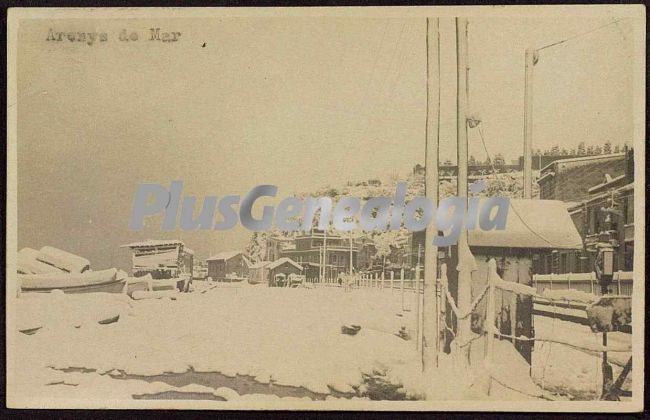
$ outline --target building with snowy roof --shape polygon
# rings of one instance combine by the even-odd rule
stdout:
[[[242,251],[233,250],[221,252],[206,259],[208,267],[208,277],[211,277],[215,281],[224,281],[227,275],[234,275],[241,278],[248,277],[249,273],[249,268],[252,263]]]
[[[286,257],[282,257],[268,264],[266,268],[268,271],[269,287],[286,286],[286,281],[291,274],[302,274],[303,270],[302,266],[290,258]]]
[[[471,299],[475,300],[487,284],[488,261],[493,258],[497,264],[497,271],[503,280],[526,285],[532,285],[533,276],[543,258],[561,250],[582,250],[582,240],[567,210],[566,202],[554,200],[535,200],[511,199],[505,230],[486,230],[476,229],[468,231],[469,259],[459,258],[459,252],[464,252],[457,246],[447,248],[444,263],[446,261],[449,290],[454,299],[458,302],[458,290],[459,270],[471,270]],[[533,336],[532,318],[532,300],[526,297],[522,298],[512,293],[497,291],[497,308],[499,327],[504,334]],[[518,342],[514,344],[525,359],[531,363],[532,342]],[[484,298],[473,312],[479,321],[486,311],[486,302]],[[452,315],[452,310],[447,310],[447,322],[451,325],[456,322]],[[453,337],[448,337],[448,345]]]
[[[148,240],[130,243],[120,246],[123,248],[129,248],[132,252],[132,273],[134,277],[140,277],[150,273],[153,279],[163,279],[176,278],[182,275],[188,275],[192,277],[194,252],[186,246],[182,241],[174,239],[167,240],[167,239],[160,240],[148,239]]]
[[[580,171],[574,167],[572,178],[554,181],[557,192],[569,185],[573,188],[580,186],[578,194],[563,196],[562,200],[566,202],[569,213],[583,241],[583,250],[561,250],[545,257],[535,272],[537,274],[587,273],[593,271],[596,254],[594,245],[605,242],[610,243],[615,250],[614,259],[615,270],[632,271],[634,250],[634,150],[630,149],[623,153],[583,158],[577,161],[573,160],[557,161],[572,165],[580,164]],[[548,180],[541,180],[540,185],[550,185],[552,176],[548,175]],[[550,165],[546,170],[553,169]]]
[[[540,190],[540,199],[557,200],[576,202],[587,199],[589,195],[589,189],[601,183],[601,179],[607,174],[614,179],[625,174],[628,163],[628,156],[626,152],[601,155],[597,155],[557,160],[547,165],[540,170],[540,176],[537,180]]]

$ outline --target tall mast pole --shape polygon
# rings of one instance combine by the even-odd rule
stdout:
[[[326,280],[325,279],[326,283],[328,279],[327,274],[327,264],[328,266],[327,257],[327,226],[324,232],[323,251],[323,257],[324,263],[323,274]]]
[[[457,196],[467,199],[468,195],[468,136],[467,123],[468,107],[467,60],[468,56],[467,33],[468,21],[464,18],[456,18],[457,72],[457,163],[458,167],[457,188]],[[458,270],[458,288],[457,305],[461,313],[466,313],[471,303],[471,272],[468,268],[472,262],[463,260],[469,257],[465,251],[468,247],[468,235],[466,229],[462,229],[458,242],[458,253],[459,257]],[[462,342],[469,338],[471,321],[468,317],[458,321],[458,335]]]
[[[533,68],[536,62],[535,57],[536,51],[532,48],[527,48],[525,52],[525,86],[524,109],[524,139],[523,162],[523,199],[532,199],[532,147],[533,125]]]
[[[438,177],[439,142],[440,98],[440,54],[439,31],[439,18],[427,18],[426,22],[427,72],[427,100],[425,146],[425,195],[432,203],[434,208],[438,207],[439,182]],[[422,338],[422,368],[424,372],[429,372],[437,366],[439,337],[438,312],[436,297],[437,263],[438,249],[433,243],[437,232],[434,220],[426,227],[424,277],[424,289],[422,315],[423,319]]]

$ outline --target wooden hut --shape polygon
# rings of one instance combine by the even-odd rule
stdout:
[[[147,274],[151,274],[153,279],[164,279],[177,278],[185,275],[192,276],[194,252],[185,246],[183,242],[179,240],[155,240],[149,239],[149,240],[122,245],[123,248],[130,248],[132,252],[132,275],[135,277],[141,277]]]
[[[225,281],[227,276],[234,273],[236,277],[243,278],[248,277],[249,272],[250,260],[246,257],[242,251],[225,251],[212,256],[206,260],[208,267],[208,277],[211,277],[215,281]]]
[[[287,285],[283,281],[281,285],[275,278],[284,278],[286,280],[290,274],[302,274],[303,269],[301,265],[286,256],[266,265],[268,272],[269,286],[274,287]]]
[[[553,200],[533,200],[511,199],[505,231],[494,230],[486,231],[478,229],[468,231],[468,243],[475,262],[476,270],[471,273],[472,302],[487,285],[488,261],[493,258],[497,263],[497,272],[503,280],[532,286],[533,268],[533,260],[561,249],[582,249],[582,240],[567,210],[566,203]],[[529,337],[533,335],[533,303],[531,298],[508,292],[498,292],[496,309],[500,332],[511,335],[524,335]],[[449,248],[449,261],[448,268],[449,288],[454,299],[458,300],[458,246]],[[532,342],[516,342],[515,345],[524,358],[530,363],[531,359]],[[483,319],[487,302],[484,298],[474,311],[476,321]],[[447,322],[456,326],[451,311],[447,310]],[[475,347],[477,354],[483,351],[480,340]]]

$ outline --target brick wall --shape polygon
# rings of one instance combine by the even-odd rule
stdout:
[[[550,199],[566,201],[581,201],[587,199],[589,195],[588,189],[604,182],[605,174],[609,174],[613,178],[625,174],[627,164],[624,157],[616,156],[609,159],[600,159],[566,162],[556,162],[554,170],[555,176],[548,178],[541,183],[540,188],[540,197],[543,199]]]

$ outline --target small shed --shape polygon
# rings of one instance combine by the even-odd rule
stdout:
[[[249,272],[250,260],[246,257],[242,251],[238,251],[225,251],[212,256],[206,260],[208,267],[208,277],[211,277],[215,281],[224,281],[229,274],[235,273],[237,277],[248,278]]]
[[[302,266],[288,257],[283,257],[273,262],[269,263],[266,267],[268,271],[269,285],[272,287],[283,286],[286,284],[278,284],[275,280],[278,275],[286,280],[290,274],[301,274],[303,270]]]
[[[477,298],[487,284],[488,262],[491,258],[496,260],[498,273],[503,280],[532,286],[533,268],[533,260],[541,256],[562,249],[582,249],[582,240],[566,208],[566,203],[554,200],[535,200],[511,199],[505,230],[485,231],[478,229],[468,231],[468,242],[471,252],[474,257],[476,270],[472,272],[472,301]],[[509,292],[497,291],[497,310],[498,327],[503,334],[533,336],[532,298],[519,296]],[[458,297],[458,246],[451,247],[447,272],[450,292],[456,301]],[[532,342],[519,341],[514,344],[524,358],[531,363]],[[480,322],[485,313],[486,298],[475,309],[476,320]],[[455,323],[448,309],[448,323]],[[480,341],[474,347],[482,346]],[[478,354],[484,350],[479,347]]]
[[[272,262],[268,261],[259,261],[261,262],[253,263],[249,268],[249,278],[248,282],[251,284],[257,284],[268,283],[268,265]]]
[[[150,273],[153,279],[162,279],[177,278],[183,275],[192,276],[194,252],[185,246],[182,241],[174,239],[167,240],[167,239],[160,240],[148,239],[148,240],[122,245],[121,248],[130,248],[132,252],[132,273],[134,277],[140,277]]]

